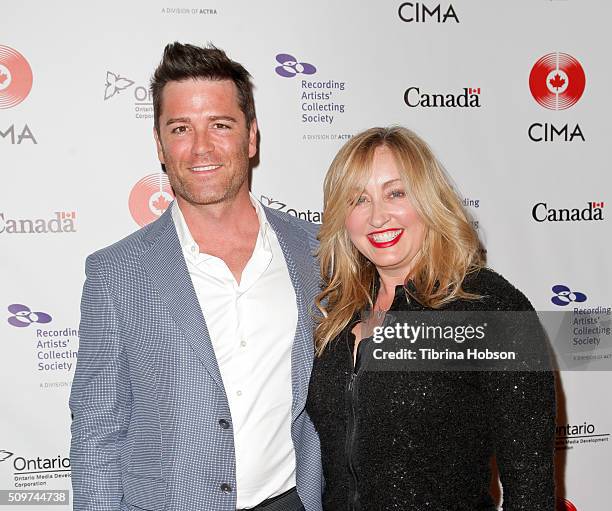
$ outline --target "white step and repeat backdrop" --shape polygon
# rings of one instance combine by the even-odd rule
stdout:
[[[594,0],[441,1],[266,1],[174,0],[82,2],[24,0],[3,5],[0,35],[0,305],[3,317],[0,323],[0,489],[55,490],[70,489],[68,396],[78,352],[79,303],[86,255],[154,220],[173,198],[157,161],[152,134],[152,106],[147,83],[166,43],[176,40],[200,44],[211,41],[243,64],[254,76],[261,139],[260,164],[254,169],[253,192],[266,204],[317,223],[321,219],[323,177],[334,154],[349,136],[374,125],[402,124],[415,130],[429,142],[454,179],[488,251],[490,265],[524,291],[538,310],[592,310],[603,328],[610,326],[611,235],[608,203],[612,189],[609,155],[612,69],[608,62],[611,4]],[[609,372],[580,371],[561,374],[557,446],[560,494],[567,510],[596,511],[609,509],[612,418]]]

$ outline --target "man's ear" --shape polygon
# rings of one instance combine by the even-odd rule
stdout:
[[[257,152],[257,138],[258,128],[256,119],[252,120],[249,130],[249,158],[253,158]]]
[[[163,149],[162,145],[158,131],[156,127],[154,127],[153,130],[154,138],[156,143],[158,158],[161,164],[165,164],[165,161]]]

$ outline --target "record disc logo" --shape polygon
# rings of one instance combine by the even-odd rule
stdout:
[[[7,46],[0,45],[0,109],[5,109],[13,107],[20,103],[27,97],[31,90],[33,80],[32,71],[28,62],[19,52]]]
[[[586,79],[584,71],[580,63],[569,54],[556,52],[545,55],[534,64],[529,77],[529,86],[534,99],[543,107],[553,110],[563,110],[571,107],[580,99],[585,89]]]
[[[558,511],[578,511],[575,505],[570,501],[566,499],[559,500]]]
[[[174,196],[169,181],[165,173],[160,172],[146,176],[137,182],[132,189],[129,198],[129,210],[134,220],[142,227],[152,222],[158,218],[163,214],[174,199]]]

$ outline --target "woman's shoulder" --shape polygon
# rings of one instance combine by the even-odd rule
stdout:
[[[468,274],[464,280],[463,285],[463,290],[480,296],[482,298],[475,300],[474,304],[477,308],[489,310],[512,310],[516,311],[527,310],[533,310],[531,303],[525,295],[500,274],[489,268],[484,267]]]

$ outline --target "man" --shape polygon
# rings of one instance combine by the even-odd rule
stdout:
[[[319,287],[313,252],[316,247],[314,226],[283,213],[264,208],[248,193],[249,160],[256,155],[257,125],[249,73],[215,47],[202,48],[176,43],[168,45],[152,80],[157,151],[177,198],[159,220],[88,258],[81,310],[80,349],[70,402],[73,414],[71,455],[75,510],[231,511],[249,509],[270,511],[321,510],[321,474],[318,438],[304,408],[313,355],[311,305]]]

